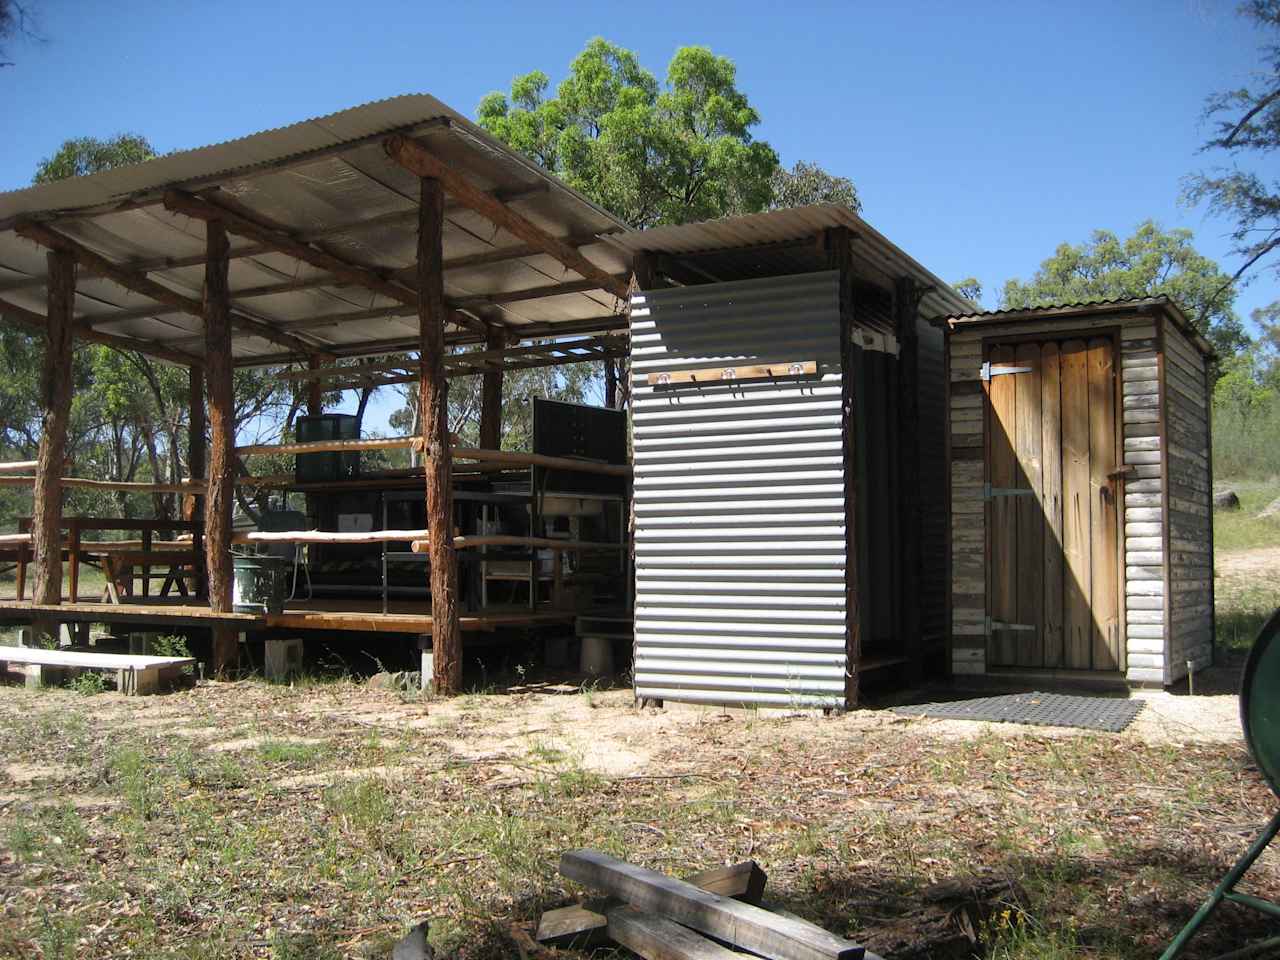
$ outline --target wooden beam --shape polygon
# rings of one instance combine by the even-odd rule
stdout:
[[[628,905],[618,905],[606,909],[606,932],[608,937],[645,960],[741,960],[743,954],[729,949],[663,916],[642,912]]]
[[[352,263],[303,241],[276,227],[265,225],[246,213],[231,208],[230,200],[208,195],[198,197],[178,191],[166,191],[164,198],[166,209],[206,221],[221,221],[229,231],[249,238],[325,271],[340,281],[364,288],[412,307],[418,303],[418,296],[416,292],[388,278],[384,273],[372,268]]]
[[[167,482],[128,481],[102,480],[88,478],[63,476],[58,478],[59,488],[72,488],[143,493],[185,493],[189,494],[203,492],[205,485],[201,482],[188,481],[175,483]],[[19,487],[35,484],[39,477],[35,476],[0,476],[0,487]]]
[[[468,307],[504,304],[581,293],[587,293],[601,289],[597,280],[575,280],[566,282],[516,290],[489,294],[478,294],[452,298],[449,303],[457,307]],[[615,278],[621,283],[624,278],[619,276]]]
[[[596,283],[603,289],[621,299],[627,297],[627,285],[591,262],[563,239],[551,236],[527,219],[477,186],[419,142],[403,135],[395,135],[386,139],[384,144],[387,154],[394,160],[420,177],[438,180],[451,196],[526,243],[553,257],[567,268]]]
[[[119,349],[137,352],[157,359],[176,364],[190,366],[201,366],[204,360],[196,355],[128,337],[120,336],[95,330],[81,322],[73,327],[73,336],[78,339]],[[43,334],[49,325],[45,316],[0,299],[0,315]]]
[[[632,477],[633,470],[630,464],[611,464],[594,461],[578,460],[571,458],[513,451],[485,450],[471,448],[455,447],[452,452],[453,458],[485,462],[506,463],[527,466],[534,465],[547,468],[622,477]]]
[[[52,250],[47,255],[48,294],[47,323],[39,384],[42,425],[33,490],[33,516],[31,528],[35,566],[33,601],[42,604],[61,604],[62,572],[60,539],[62,499],[62,471],[66,456],[66,444],[73,389],[72,367],[76,260],[66,251]]]
[[[486,369],[482,375],[479,433],[479,444],[482,449],[500,449],[502,430],[502,399],[504,375],[501,367],[494,369]],[[487,352],[502,351],[506,346],[506,333],[500,328],[491,326],[486,344]]]
[[[201,303],[160,284],[141,273],[121,267],[89,249],[77,241],[34,221],[23,221],[14,229],[17,234],[51,249],[64,251],[72,255],[86,271],[106,278],[134,292],[194,316],[203,316],[203,309]],[[238,328],[306,355],[318,354],[325,355],[324,350],[261,321],[235,314],[230,316],[230,322]],[[104,317],[101,322],[109,322],[110,317]]]
[[[539,255],[545,255],[545,251],[539,247],[529,244],[516,246],[502,247],[479,253],[459,256],[445,261],[444,267],[445,271],[502,263]],[[594,235],[564,237],[562,242],[576,249],[596,242],[600,239]]]
[[[657,913],[680,924],[765,957],[785,957],[789,960],[863,960],[865,949],[857,944],[801,920],[774,914],[757,906],[710,893],[691,884],[590,850],[564,852],[560,860],[561,876],[617,897],[638,910]]]
[[[473,549],[491,546],[525,547],[533,549],[545,549],[555,551],[603,550],[614,551],[628,548],[626,544],[588,541],[563,540],[552,538],[497,534],[486,535],[462,535],[453,537],[453,544],[456,549]],[[418,539],[412,541],[411,548],[414,553],[428,553],[430,548],[429,541]],[[397,541],[405,537],[395,537]]]
[[[234,491],[234,398],[230,315],[228,239],[225,227],[218,220],[206,223],[206,258],[203,304],[206,341],[205,349],[209,423],[211,436],[205,515],[205,560],[209,583],[210,609],[217,613],[228,613],[232,608],[231,526]],[[215,626],[213,630],[213,670],[218,676],[227,673],[238,657],[235,630],[225,626]]]
[[[418,275],[421,372],[420,400],[422,429],[425,441],[426,506],[430,545],[430,585],[433,629],[432,636],[434,686],[436,694],[449,695],[460,691],[462,683],[461,641],[457,607],[458,571],[453,536],[451,437],[448,428],[448,385],[444,364],[444,328],[448,318],[443,289],[443,258],[444,186],[439,179],[421,177],[420,190],[417,266]]]
[[[242,457],[254,455],[292,454],[302,454],[326,452],[349,452],[397,449],[420,449],[422,445],[422,438],[413,436],[361,439],[330,440],[273,444],[257,444],[240,446],[235,448],[236,455]]]

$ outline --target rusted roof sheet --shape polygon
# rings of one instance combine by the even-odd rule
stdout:
[[[1216,352],[1211,344],[1194,326],[1179,305],[1166,294],[1147,297],[1118,298],[1020,308],[1009,308],[998,310],[955,313],[939,318],[953,328],[989,324],[1000,324],[1024,320],[1039,320],[1075,317],[1105,313],[1160,311],[1207,357],[1216,359]]]

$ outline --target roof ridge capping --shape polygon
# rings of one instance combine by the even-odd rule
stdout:
[[[1031,319],[1067,318],[1092,314],[1133,312],[1141,314],[1150,313],[1162,314],[1208,358],[1218,360],[1215,348],[1194,325],[1180,305],[1168,295],[1163,293],[1144,297],[1125,297],[992,310],[979,310],[967,313],[948,314],[936,318],[936,322],[952,329],[965,326],[990,324]]]

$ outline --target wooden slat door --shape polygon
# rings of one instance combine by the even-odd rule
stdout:
[[[991,374],[987,384],[987,480],[989,487],[987,518],[989,665],[995,667],[1088,669],[1113,671],[1121,668],[1118,556],[1118,515],[1113,479],[1117,464],[1114,344],[1107,337],[991,346],[987,357]]]

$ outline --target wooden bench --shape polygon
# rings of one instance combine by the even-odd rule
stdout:
[[[118,689],[129,696],[156,693],[164,685],[170,685],[177,680],[185,666],[194,666],[195,660],[191,658],[112,654],[37,648],[0,646],[0,662],[7,667],[19,667],[26,677],[27,686],[36,687],[60,678],[68,670],[80,671],[89,670],[115,671]]]

